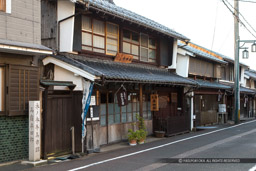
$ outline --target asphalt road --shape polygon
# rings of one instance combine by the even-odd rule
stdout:
[[[228,171],[237,171],[248,170],[256,165],[256,120],[233,126],[195,132],[168,138],[163,140],[123,149],[109,152],[90,155],[78,159],[56,164],[55,164],[27,169],[31,171],[68,170],[72,171],[79,170],[100,170],[108,171],[144,170],[146,171],[151,170],[195,171],[215,170]],[[182,160],[182,163],[177,162],[173,164],[171,158],[175,158]],[[244,159],[251,159],[248,164]],[[234,162],[232,163],[226,163],[228,162]]]

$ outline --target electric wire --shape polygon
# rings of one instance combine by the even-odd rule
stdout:
[[[239,16],[240,12],[239,12],[238,16],[234,13],[226,3],[226,0],[222,0],[222,1],[224,4],[233,15],[238,21],[239,22],[243,25],[248,32],[255,38],[256,38],[256,37],[247,27],[243,22],[240,18],[239,20]],[[235,8],[231,5],[231,6],[233,9]]]
[[[241,16],[251,29],[256,33],[256,31],[251,25],[245,18],[242,14],[243,13],[241,13],[238,11],[236,10],[238,9],[236,9],[226,0],[227,3],[235,10],[239,13],[240,16],[241,14]]]
[[[218,15],[218,11],[219,1],[217,1],[216,13],[215,18],[214,28],[212,41],[211,50],[212,50],[215,38],[216,27],[216,23]]]

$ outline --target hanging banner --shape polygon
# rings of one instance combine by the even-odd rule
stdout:
[[[81,115],[82,119],[82,144],[86,135],[86,116],[89,106],[90,106],[91,96],[93,88],[93,83],[92,83],[88,81],[83,80],[83,91],[82,108],[82,117]]]
[[[126,106],[128,103],[127,93],[126,89],[122,86],[118,92],[117,93],[117,97],[118,105],[121,106]]]

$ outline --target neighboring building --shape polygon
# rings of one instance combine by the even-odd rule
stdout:
[[[253,97],[252,95],[250,99],[249,97],[249,101],[245,101],[248,103],[249,103],[248,113],[249,117],[255,117],[256,115],[256,100],[255,96],[256,92],[256,71],[254,70],[248,69],[250,70],[245,70],[245,71],[244,75],[246,88],[250,88],[251,90],[255,91],[255,93]]]
[[[0,3],[0,138],[0,163],[20,159],[28,158],[28,139],[29,135],[28,130],[29,127],[28,122],[28,101],[33,100],[40,100],[39,78],[38,55],[52,54],[51,50],[41,45],[41,42],[40,1],[7,0],[1,0]]]
[[[195,126],[206,125],[220,122],[219,121],[219,104],[225,104],[225,102],[227,91],[230,91],[231,87],[219,83],[218,80],[221,76],[221,71],[220,73],[221,66],[225,66],[227,63],[219,56],[195,44],[191,43],[186,44],[180,41],[179,46],[177,60],[177,69],[176,71],[179,75],[190,78],[198,84],[198,89],[190,90],[192,93],[192,110],[191,112],[195,122]]]
[[[99,0],[88,0],[72,2],[58,0],[54,1],[42,0],[42,41],[44,45],[56,50],[57,54],[47,56],[43,61],[45,68],[45,78],[52,79],[52,84],[57,85],[58,81],[63,81],[60,85],[75,84],[71,97],[76,99],[76,105],[64,100],[70,92],[64,87],[49,87],[49,92],[45,92],[45,108],[47,105],[43,120],[46,130],[44,134],[43,150],[45,158],[56,152],[67,152],[71,151],[71,144],[67,136],[71,136],[69,130],[71,126],[75,126],[76,146],[76,151],[82,151],[81,142],[81,101],[85,96],[86,84],[94,83],[92,95],[95,99],[95,105],[91,107],[87,120],[87,133],[85,147],[88,152],[98,150],[101,145],[109,144],[127,139],[128,128],[133,128],[132,124],[136,121],[136,113],[144,118],[148,133],[151,134],[155,131],[165,131],[167,135],[190,130],[190,116],[184,93],[184,87],[192,87],[197,84],[192,81],[177,75],[173,72],[176,68],[177,40],[188,41],[188,38],[170,29],[144,17],[105,1]],[[120,106],[117,96],[121,92],[127,92],[127,105]],[[63,115],[70,120],[59,119],[53,115],[61,116],[62,110],[57,110],[67,106],[70,112]],[[69,125],[60,129],[51,129],[57,125]],[[44,85],[50,85],[49,80],[44,80]],[[53,100],[54,95],[58,95],[58,101]],[[154,103],[159,100],[159,104]],[[151,98],[155,97],[156,101]]]

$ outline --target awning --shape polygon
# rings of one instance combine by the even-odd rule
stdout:
[[[69,87],[69,89],[73,90],[76,86],[76,85],[72,83],[74,82],[60,81],[46,80],[40,80],[40,84],[45,87],[52,86],[64,86]]]
[[[199,88],[206,88],[219,89],[223,89],[228,90],[232,89],[232,87],[227,85],[224,85],[214,81],[210,82],[210,81],[201,80],[197,79],[198,80],[194,80],[199,86]]]
[[[95,59],[87,58],[84,56],[75,55],[71,54],[67,54],[60,56],[61,55],[56,56],[52,55],[51,57],[69,64],[73,66],[83,70],[95,76],[95,81],[101,81],[102,79],[106,82],[126,82],[139,83],[162,84],[178,85],[187,86],[196,86],[197,84],[192,80],[182,77],[170,72],[166,69],[159,68],[155,66],[151,66],[140,64],[128,64],[116,62],[109,60]]]
[[[248,88],[242,87],[240,87],[240,93],[245,94],[252,94],[250,95],[256,94],[256,91]]]

